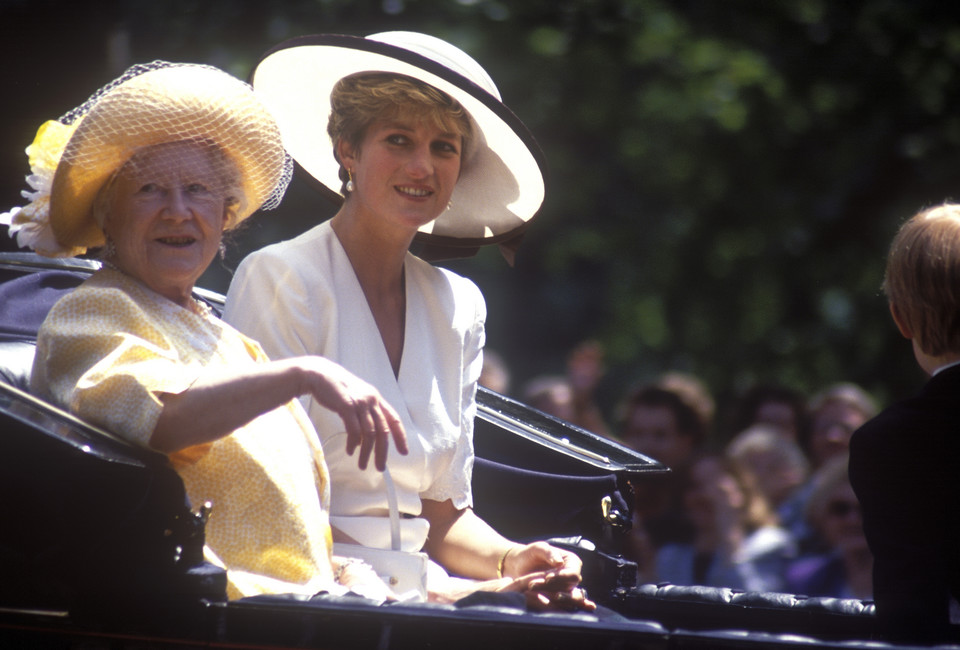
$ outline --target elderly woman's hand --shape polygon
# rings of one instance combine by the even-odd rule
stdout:
[[[346,450],[350,456],[359,448],[358,466],[361,470],[366,468],[372,451],[376,468],[381,471],[385,469],[389,440],[392,436],[397,452],[406,455],[408,451],[405,431],[397,413],[372,385],[360,379],[341,366],[323,357],[311,356],[296,358],[298,363],[304,371],[302,394],[310,394],[323,406],[337,413],[344,422],[347,435]]]
[[[335,580],[355,594],[380,602],[399,600],[397,596],[380,578],[369,564],[354,558],[340,557],[333,557]]]

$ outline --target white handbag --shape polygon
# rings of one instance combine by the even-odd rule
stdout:
[[[388,499],[391,540],[391,549],[384,549],[340,542],[335,542],[333,546],[334,555],[359,559],[371,565],[380,578],[387,584],[400,599],[407,601],[414,600],[427,601],[426,582],[427,578],[428,556],[422,552],[402,551],[399,511],[395,485],[388,469],[384,469],[383,474]]]

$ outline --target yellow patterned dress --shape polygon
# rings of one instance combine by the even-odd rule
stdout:
[[[268,360],[259,346],[197,304],[195,309],[184,309],[118,271],[104,268],[55,304],[40,330],[31,381],[32,391],[135,444],[147,446],[163,406],[157,395],[184,391],[209,369],[242,369]],[[317,436],[298,401],[293,400],[212,443],[191,447],[171,456],[194,508],[209,500],[214,505],[206,530],[206,558],[228,569],[228,596],[234,598],[266,593],[312,593],[333,587],[329,518],[329,482],[327,469]]]

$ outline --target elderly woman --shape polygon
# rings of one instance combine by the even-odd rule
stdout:
[[[221,321],[191,295],[195,282],[217,253],[223,232],[238,225],[262,204],[276,205],[285,190],[287,161],[275,122],[247,85],[213,67],[157,63],[134,67],[59,122],[45,123],[28,151],[33,167],[31,205],[6,215],[19,241],[46,255],[71,255],[102,245],[103,268],[55,304],[41,328],[31,380],[32,390],[131,442],[169,455],[193,504],[213,502],[213,514],[206,527],[206,558],[226,568],[230,598],[269,593],[312,594],[362,582],[385,598],[390,592],[369,569],[332,559],[328,510],[329,478],[320,442],[296,398],[306,393],[343,422],[349,453],[360,447],[359,466],[366,466],[371,452],[382,469],[390,435],[402,454],[405,450],[404,431],[394,411],[371,386],[325,358],[303,357],[270,363],[258,345]]]
[[[561,600],[592,608],[578,587],[581,565],[577,556],[543,543],[519,544],[502,537],[472,511],[471,482],[476,388],[482,365],[485,312],[484,298],[473,283],[408,252],[415,239],[424,244],[426,257],[472,254],[480,245],[496,243],[509,252],[541,205],[545,192],[535,144],[525,128],[501,102],[493,82],[473,59],[444,41],[418,33],[392,32],[361,38],[330,35],[299,38],[278,46],[262,60],[253,74],[253,86],[277,117],[288,151],[310,175],[344,202],[334,217],[292,240],[270,246],[249,256],[238,269],[228,295],[225,319],[260,341],[272,358],[322,353],[375,385],[399,413],[409,437],[410,454],[387,461],[397,487],[404,551],[425,550],[434,561],[460,577],[493,581],[481,587],[496,590],[505,578],[519,579],[545,605]],[[334,537],[381,549],[389,547],[386,491],[382,476],[355,471],[338,451],[330,451]],[[464,593],[432,563],[427,587],[433,600],[447,601]],[[308,396],[305,405],[323,441],[336,437],[340,426]],[[330,115],[324,132],[322,116]]]

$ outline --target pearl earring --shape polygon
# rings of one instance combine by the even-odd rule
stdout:
[[[347,170],[348,176],[348,180],[345,186],[346,193],[352,193],[355,189],[355,185],[352,177],[352,173],[349,169]]]

